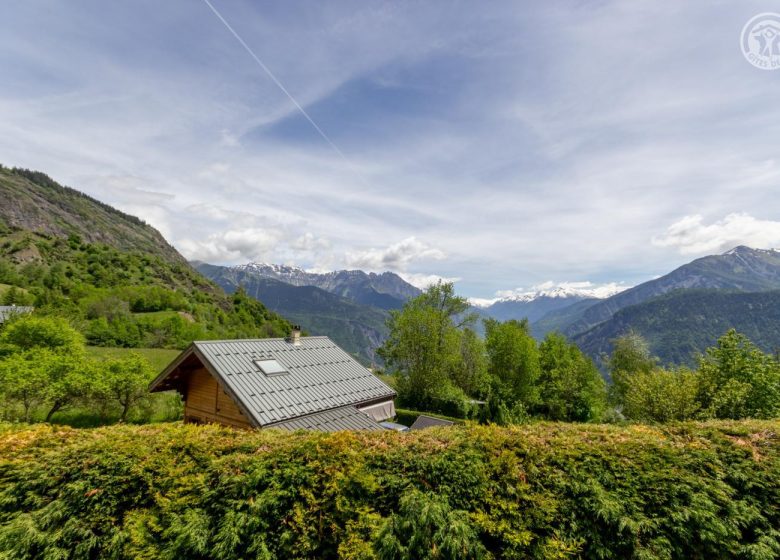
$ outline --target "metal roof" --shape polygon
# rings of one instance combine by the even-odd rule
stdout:
[[[272,428],[278,428],[291,431],[300,430],[311,430],[329,432],[348,430],[371,430],[376,431],[383,430],[382,426],[367,415],[361,412],[352,406],[347,406],[295,418],[267,427]]]
[[[33,307],[23,306],[0,306],[0,323],[3,323],[13,315],[16,314],[27,313],[31,313],[34,309]]]
[[[195,354],[216,378],[256,426],[265,426],[322,411],[395,397],[394,391],[327,337],[300,337],[298,345],[284,339],[265,339],[195,342],[170,365],[150,386],[151,391],[173,388],[165,380],[188,356]],[[254,361],[271,359],[279,362],[289,373],[281,375],[267,375],[258,368]]]
[[[415,421],[410,428],[410,430],[416,430],[423,429],[436,426],[449,426],[454,425],[454,422],[438,418],[425,415],[420,415]]]

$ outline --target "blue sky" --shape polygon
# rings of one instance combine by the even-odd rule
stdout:
[[[138,216],[155,226],[186,256],[216,263],[259,261],[290,263],[313,269],[355,268],[393,270],[418,283],[437,277],[456,279],[461,294],[477,297],[549,283],[634,284],[661,274],[698,256],[724,251],[737,244],[780,248],[780,164],[778,160],[780,72],[755,69],[743,57],[738,43],[742,26],[754,15],[775,8],[767,2],[562,1],[558,2],[275,2],[210,0],[342,153],[333,150],[201,0],[110,2],[32,0],[5,5],[0,29],[0,163],[33,168]]]

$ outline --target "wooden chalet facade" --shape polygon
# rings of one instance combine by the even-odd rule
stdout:
[[[184,421],[194,423],[217,423],[239,428],[264,428],[271,427],[289,430],[305,429],[325,431],[352,430],[382,430],[379,422],[395,416],[393,390],[326,337],[300,337],[297,333],[289,339],[268,339],[195,342],[165,369],[150,385],[150,391],[177,390],[184,398]]]

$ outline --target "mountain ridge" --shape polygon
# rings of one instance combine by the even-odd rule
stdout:
[[[275,279],[296,286],[314,286],[357,303],[388,310],[401,308],[405,301],[422,293],[420,289],[413,286],[394,273],[387,271],[381,273],[367,272],[360,270],[339,270],[327,272],[308,272],[301,268],[293,266],[263,263],[249,263],[227,267],[236,271],[249,272],[255,275]]]
[[[327,334],[338,344],[361,359],[364,363],[371,364],[378,360],[375,350],[383,343],[388,334],[386,322],[389,317],[388,310],[363,303],[313,285],[295,285],[269,276],[269,269],[273,268],[281,277],[294,278],[301,281],[309,277],[298,275],[299,271],[307,274],[301,269],[284,265],[263,265],[263,267],[242,265],[227,267],[200,262],[195,262],[196,269],[231,294],[241,288],[250,296],[262,301],[272,310],[298,323],[310,334]],[[328,285],[343,293],[353,293],[342,283]],[[395,309],[403,303],[388,296],[389,300]],[[358,274],[354,274],[359,286],[363,286],[365,278]]]
[[[715,344],[718,338],[732,328],[745,335],[765,352],[777,352],[780,347],[780,290],[753,292],[731,291],[715,289],[680,289],[619,310],[609,319],[574,337],[573,341],[586,353],[598,361],[602,355],[611,353],[613,340],[631,330],[643,336],[648,342],[652,354],[658,357],[663,364],[695,365],[696,356]]]
[[[663,276],[638,285],[599,302],[585,310],[580,318],[564,328],[564,334],[573,337],[590,329],[613,316],[617,312],[623,308],[645,302],[655,297],[680,289],[711,289],[734,290],[745,292],[759,292],[780,289],[780,251],[768,249],[754,249],[741,245],[721,254],[705,256],[694,260],[677,268]]]

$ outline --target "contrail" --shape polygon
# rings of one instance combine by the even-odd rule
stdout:
[[[355,171],[351,163],[347,157],[317,124],[280,81],[273,73],[261,60],[212,4],[209,0],[203,0],[203,1],[250,55],[260,67],[289,99],[319,134],[339,155],[351,168]]]

